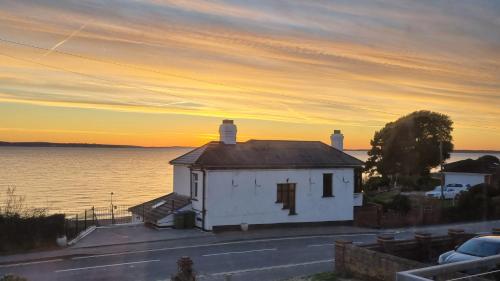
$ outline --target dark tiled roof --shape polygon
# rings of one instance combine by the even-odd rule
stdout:
[[[446,172],[471,173],[492,174],[496,170],[500,168],[500,161],[497,157],[489,155],[485,155],[475,160],[471,159],[467,159],[450,163],[445,165],[443,171]]]
[[[190,198],[187,196],[181,195],[177,193],[170,193],[170,194],[163,196],[141,204],[128,208],[131,213],[143,216],[145,222],[156,223],[156,221],[165,217],[170,214],[174,211],[187,205],[190,203]],[[157,208],[153,208],[156,204]]]
[[[175,164],[187,164],[187,165],[195,163],[197,159],[201,156],[209,144],[206,144],[191,151],[171,161],[172,164],[175,160]]]
[[[170,164],[187,164],[196,167],[202,167],[208,169],[233,169],[256,168],[315,168],[338,167],[358,167],[363,165],[363,162],[347,154],[321,142],[317,141],[290,141],[268,140],[251,140],[246,142],[234,144],[226,144],[219,142],[211,142],[180,157],[171,161]]]

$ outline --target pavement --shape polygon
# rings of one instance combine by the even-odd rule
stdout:
[[[76,243],[72,248],[81,248],[98,247],[125,244],[134,244],[139,243],[179,239],[203,237],[208,237],[214,235],[210,232],[206,232],[198,229],[184,229],[180,230],[171,228],[155,228],[146,226],[143,224],[132,224],[127,225],[100,227],[96,228],[93,232]]]
[[[180,256],[188,256],[193,259],[195,268],[200,280],[225,280],[226,275],[231,275],[233,280],[255,280],[264,281],[279,280],[333,270],[334,260],[334,241],[340,239],[347,239],[359,244],[376,242],[376,235],[381,232],[392,232],[396,234],[396,239],[405,239],[413,237],[414,233],[423,231],[438,235],[446,234],[448,228],[462,228],[469,232],[481,233],[490,231],[494,227],[500,227],[500,221],[483,222],[382,230],[340,226],[300,228],[286,228],[259,230],[244,232],[230,232],[215,234],[192,230],[157,230],[126,226],[98,229],[99,231],[84,238],[75,246],[59,250],[0,257],[0,276],[7,273],[13,273],[26,277],[31,281],[36,280],[166,280],[177,270],[176,261]]]

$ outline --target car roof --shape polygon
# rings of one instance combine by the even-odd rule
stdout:
[[[494,235],[488,234],[486,235],[485,235],[474,237],[474,239],[490,241],[491,242],[500,243],[500,235]]]

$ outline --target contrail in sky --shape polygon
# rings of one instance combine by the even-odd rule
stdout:
[[[43,55],[44,57],[48,55],[65,43],[69,40],[76,35],[87,26],[88,22],[83,24],[79,28],[74,31],[67,37],[61,41],[56,44],[45,53]]]

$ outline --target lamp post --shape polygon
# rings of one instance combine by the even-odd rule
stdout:
[[[443,173],[443,143],[441,140],[439,144],[440,162],[440,167],[441,185],[441,200],[445,201],[444,200],[444,185],[445,183]]]
[[[116,223],[115,222],[114,215],[114,211],[113,200],[112,202],[114,193],[112,191],[110,194],[111,213],[112,224]]]

